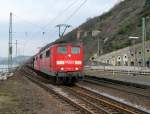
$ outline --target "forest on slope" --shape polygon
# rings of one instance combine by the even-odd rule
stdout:
[[[84,23],[77,28],[65,35],[64,38],[65,41],[74,43],[77,42],[77,32],[78,30],[87,31],[99,30],[101,32],[95,37],[90,36],[92,35],[85,36],[87,37],[83,36],[80,37],[80,41],[83,43],[85,52],[86,53],[85,57],[87,61],[94,53],[97,53],[97,47],[98,37],[100,40],[100,45],[103,50],[103,54],[123,48],[131,45],[132,44],[129,38],[127,37],[132,36],[137,36],[140,38],[135,42],[137,43],[141,42],[142,32],[142,18],[150,16],[150,0],[125,0],[117,4],[109,11],[99,16],[89,19]],[[147,34],[147,38],[145,39],[149,40],[150,38],[150,19],[147,19],[146,22]]]

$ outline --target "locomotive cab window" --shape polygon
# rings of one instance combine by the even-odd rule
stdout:
[[[46,57],[49,57],[50,55],[50,50],[46,51]]]
[[[67,48],[65,47],[58,47],[57,50],[58,53],[62,54],[66,54],[67,52]]]
[[[78,47],[72,47],[71,49],[71,53],[74,54],[79,54],[80,52],[80,48]]]
[[[41,60],[43,57],[41,53],[40,58]]]

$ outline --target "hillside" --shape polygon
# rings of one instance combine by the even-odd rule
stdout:
[[[130,36],[137,36],[141,38],[136,41],[137,43],[140,42],[141,42],[142,32],[142,17],[146,17],[146,16],[150,15],[150,0],[126,0],[118,4],[113,8],[109,11],[100,16],[95,17],[87,21],[74,30],[69,33],[65,35],[64,39],[69,42],[77,42],[76,35],[77,37],[77,32],[78,30],[87,31],[89,32],[89,35],[85,37],[86,36],[81,36],[80,39],[84,45],[84,48],[86,55],[85,57],[87,61],[93,54],[97,52],[97,42],[99,37],[100,39],[100,43],[102,50],[103,48],[103,52],[102,54],[106,53],[122,48],[126,47],[130,45],[131,45],[131,41],[127,38]],[[92,37],[90,33],[93,30],[97,30],[101,31],[96,37]],[[147,40],[150,39],[150,26],[147,26]],[[150,25],[150,19],[148,20],[147,21],[147,25]]]

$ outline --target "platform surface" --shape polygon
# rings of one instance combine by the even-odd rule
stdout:
[[[85,75],[95,76],[101,78],[106,78],[110,79],[115,80],[126,82],[134,83],[143,85],[150,86],[150,75],[136,75],[128,74],[130,75],[126,74],[122,74],[114,73],[115,74],[105,71],[99,71],[95,70],[97,71],[93,70],[86,70],[84,71]]]

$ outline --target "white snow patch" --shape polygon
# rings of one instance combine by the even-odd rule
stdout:
[[[13,76],[14,74],[15,73],[11,73],[5,72],[7,73],[1,73],[0,76],[0,80],[7,80],[8,78]]]

